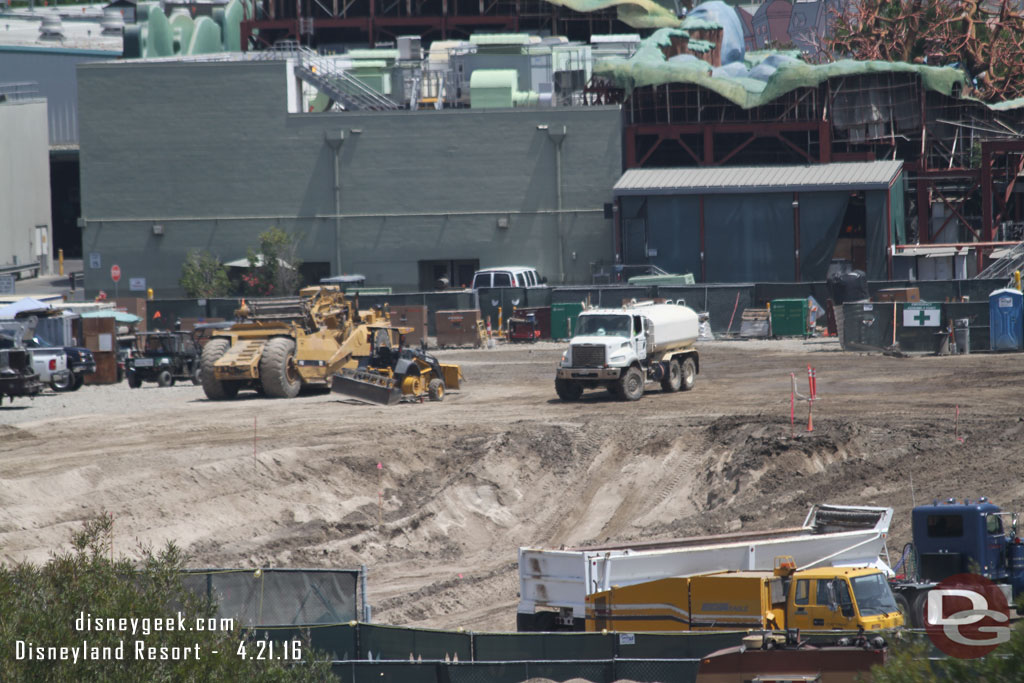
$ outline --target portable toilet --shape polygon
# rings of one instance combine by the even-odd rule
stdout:
[[[1006,288],[993,291],[989,297],[990,319],[990,350],[1022,350],[1022,336],[1024,336],[1024,314],[1024,294],[1018,290]]]

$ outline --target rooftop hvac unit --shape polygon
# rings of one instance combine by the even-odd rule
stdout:
[[[63,38],[63,28],[61,18],[57,13],[49,14],[43,16],[40,28],[40,37],[44,39],[59,39]]]
[[[420,36],[399,36],[397,39],[397,47],[399,60],[413,60],[418,61],[422,59],[421,40]]]
[[[101,24],[103,34],[107,35],[114,34],[120,34],[124,28],[124,20],[120,11],[115,8],[104,8]]]

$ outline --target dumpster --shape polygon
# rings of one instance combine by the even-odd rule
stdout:
[[[770,305],[771,327],[772,335],[777,337],[782,336],[806,336],[808,332],[809,304],[806,298],[800,299],[778,299],[772,300]]]
[[[992,292],[989,296],[990,340],[990,350],[1021,350],[1024,331],[1022,324],[1022,311],[1024,311],[1024,295],[1016,289],[1001,289]]]
[[[582,303],[560,303],[553,303],[551,307],[551,337],[554,339],[568,339],[572,337],[576,319],[584,307]]]

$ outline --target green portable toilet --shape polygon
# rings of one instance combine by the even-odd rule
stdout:
[[[552,339],[568,339],[573,335],[576,319],[583,310],[583,303],[552,303],[551,310],[551,335]]]
[[[770,301],[770,313],[771,327],[773,336],[806,336],[808,332],[809,304],[806,298],[800,299],[778,299]]]

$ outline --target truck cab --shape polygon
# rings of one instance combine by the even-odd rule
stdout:
[[[1013,522],[1004,525],[1005,514],[995,505],[983,499],[977,503],[950,503],[919,506],[912,511],[912,532],[918,558],[920,578],[927,581],[938,581],[958,573],[974,571],[995,582],[1006,581],[1009,575],[1007,526],[1014,526]]]
[[[862,568],[825,568],[805,570],[797,573],[792,577],[787,593],[786,627],[804,630],[863,629],[867,631],[887,629],[902,625],[903,621],[885,576],[877,570]]]

